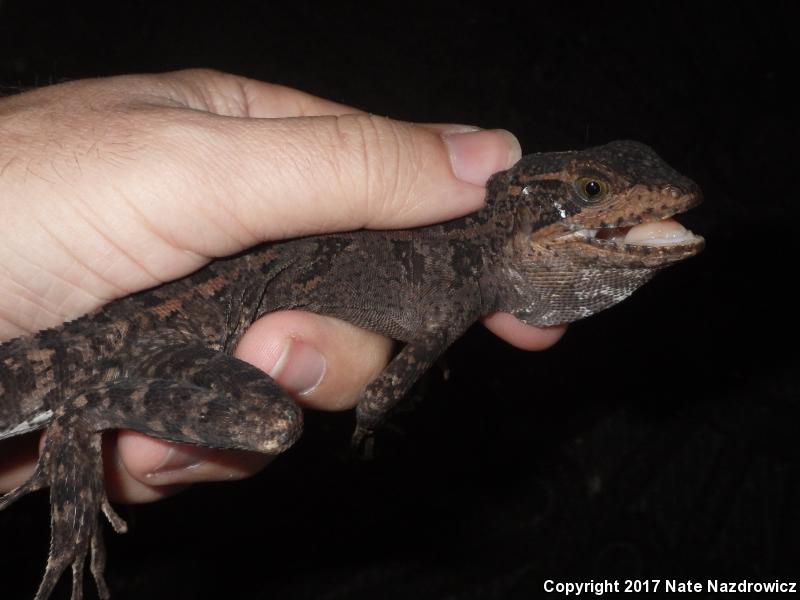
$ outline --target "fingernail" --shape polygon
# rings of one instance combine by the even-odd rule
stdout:
[[[286,344],[278,360],[269,375],[289,390],[299,395],[308,395],[316,389],[324,377],[326,369],[326,361],[323,355],[315,348],[309,344],[292,338],[287,338]]]
[[[495,173],[509,168],[521,158],[521,147],[515,136],[506,130],[496,129],[449,133],[442,134],[442,138],[447,145],[454,174],[459,180],[476,185],[484,185],[490,176]]]
[[[146,476],[149,477],[161,476],[167,473],[196,468],[205,462],[208,455],[212,450],[208,448],[197,446],[172,445],[161,463]]]

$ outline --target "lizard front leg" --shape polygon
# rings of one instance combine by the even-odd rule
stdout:
[[[411,387],[454,340],[461,336],[465,331],[480,315],[478,302],[470,302],[471,297],[465,290],[455,296],[452,302],[430,309],[424,322],[413,337],[402,349],[376,380],[369,384],[359,400],[356,410],[356,427],[351,440],[351,448],[360,449],[371,437],[374,431],[394,406],[404,397]],[[368,456],[372,450],[368,447],[364,447],[365,452]]]
[[[81,600],[83,570],[86,554],[91,550],[91,567],[101,599],[110,597],[103,576],[105,559],[98,515],[103,510],[118,532],[125,531],[125,524],[110,508],[103,485],[101,433],[105,429],[127,428],[172,441],[222,448],[236,448],[276,454],[288,448],[300,434],[302,419],[300,409],[282,389],[262,371],[237,359],[205,348],[183,347],[173,349],[174,363],[142,364],[142,370],[156,377],[132,373],[125,378],[97,384],[63,403],[55,410],[35,473],[27,482],[0,500],[1,510],[26,493],[49,485],[51,504],[51,548],[45,573],[35,600],[48,598],[64,570],[71,564],[73,571],[72,600]]]

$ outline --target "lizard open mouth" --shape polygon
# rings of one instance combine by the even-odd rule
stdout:
[[[702,244],[703,238],[695,234],[673,219],[668,218],[661,220],[653,221],[631,226],[611,227],[596,229],[579,229],[574,234],[590,242],[605,245],[654,247],[687,246],[693,246]]]

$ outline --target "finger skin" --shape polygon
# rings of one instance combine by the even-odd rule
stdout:
[[[520,349],[530,351],[543,350],[555,344],[564,334],[567,326],[537,327],[528,325],[507,313],[496,313],[483,319],[484,325],[493,333],[508,343]]]
[[[326,367],[323,379],[311,392],[296,396],[298,402],[305,407],[321,410],[346,410],[354,407],[362,390],[383,370],[390,358],[393,345],[390,339],[335,318],[302,311],[280,311],[267,315],[252,325],[238,346],[236,355],[271,375],[284,344],[291,339],[291,343],[304,342],[313,346],[325,357]],[[276,374],[277,381],[293,392],[297,393],[281,374]]]

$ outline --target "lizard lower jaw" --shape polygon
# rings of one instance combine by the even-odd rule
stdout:
[[[621,247],[654,247],[691,246],[703,244],[703,238],[694,234],[672,218],[656,221],[648,222],[633,226],[613,227],[598,229],[585,229],[577,230],[574,234],[588,242],[605,245],[615,245]]]

